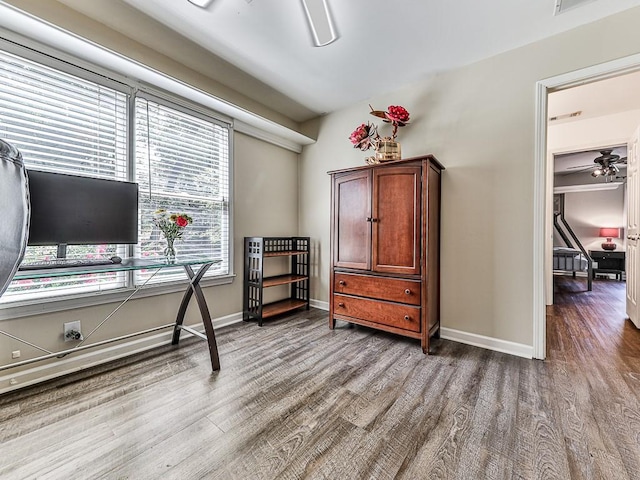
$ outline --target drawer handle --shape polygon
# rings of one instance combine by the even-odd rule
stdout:
[[[343,280],[340,280],[338,283],[340,284],[338,285],[345,286],[346,284],[347,283]]]
[[[339,307],[344,307],[344,303],[340,302],[338,304]]]
[[[404,318],[405,322],[406,321],[410,320],[410,316],[409,315],[405,315]]]
[[[405,289],[404,293],[408,295],[412,294],[411,293],[411,290],[409,289]]]

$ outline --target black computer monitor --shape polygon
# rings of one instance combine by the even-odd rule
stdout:
[[[51,245],[135,244],[138,242],[138,187],[136,183],[38,171],[34,170],[27,170],[31,211],[28,244],[36,246]]]

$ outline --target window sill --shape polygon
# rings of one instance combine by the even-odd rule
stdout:
[[[136,289],[132,288],[124,288],[107,292],[94,292],[77,295],[70,295],[62,297],[55,297],[26,301],[18,301],[0,305],[0,321],[69,310],[106,304],[122,302]],[[159,285],[153,285],[142,288],[133,296],[132,300],[184,291],[189,282],[185,280],[170,282]],[[231,284],[235,278],[235,274],[225,275],[201,279],[200,285],[203,289],[220,285]]]

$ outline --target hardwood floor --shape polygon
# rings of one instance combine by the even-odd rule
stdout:
[[[569,296],[567,292],[583,289],[581,283],[568,278],[558,281],[557,303],[548,314],[548,358],[545,362],[528,360],[443,340],[433,341],[433,355],[424,356],[417,341],[339,322],[335,331],[329,330],[326,311],[313,310],[266,322],[261,329],[254,323],[243,323],[217,330],[222,370],[212,375],[204,342],[186,341],[178,349],[164,348],[0,397],[0,479],[199,479],[528,479],[640,479],[640,333],[624,316],[624,283],[596,280],[593,292]]]

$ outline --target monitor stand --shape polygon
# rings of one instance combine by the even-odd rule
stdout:
[[[67,244],[58,244],[57,247],[57,258],[60,259],[64,259],[66,258],[67,248]]]

